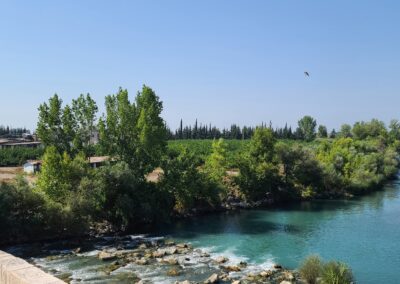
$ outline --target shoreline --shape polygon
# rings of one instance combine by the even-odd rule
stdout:
[[[78,235],[66,235],[59,237],[54,237],[25,240],[24,239],[10,242],[10,241],[0,242],[0,249],[16,245],[31,244],[45,242],[72,241],[83,238],[88,240],[95,238],[113,235],[116,236],[120,236],[132,233],[137,234],[148,233],[154,231],[153,229],[159,226],[167,225],[174,222],[182,220],[186,220],[212,214],[233,213],[239,212],[242,210],[266,210],[283,208],[289,204],[298,204],[302,202],[334,201],[353,200],[384,190],[385,185],[399,179],[399,173],[394,177],[390,178],[378,185],[377,187],[364,191],[365,194],[352,195],[344,194],[337,196],[329,196],[310,198],[305,198],[282,200],[277,201],[277,200],[266,199],[255,202],[248,202],[236,199],[235,202],[223,202],[219,207],[202,209],[196,208],[192,209],[192,211],[185,214],[177,214],[171,217],[171,221],[157,224],[142,224],[127,230],[120,230],[113,228],[109,223],[97,223],[92,225],[92,228],[97,227],[84,234]]]

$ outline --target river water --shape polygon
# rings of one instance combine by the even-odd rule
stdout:
[[[225,255],[235,262],[243,260],[251,264],[251,267],[269,268],[275,262],[289,268],[296,268],[305,256],[316,253],[326,260],[334,259],[344,261],[352,267],[357,283],[400,283],[400,181],[395,181],[385,186],[383,190],[360,198],[349,200],[316,201],[285,205],[275,209],[263,210],[249,210],[204,216],[175,223],[152,233],[153,236],[166,236],[178,241],[189,242],[195,247],[202,248],[216,255]],[[78,262],[76,255],[61,261],[49,260],[42,256],[30,259],[49,270],[73,271],[85,275],[89,273],[85,268],[98,263],[95,256],[98,250],[81,255]],[[10,248],[10,251],[24,256],[27,246]],[[124,274],[119,273],[117,283],[123,283]],[[163,278],[163,282],[168,284],[168,279]],[[153,282],[157,283],[157,278],[153,278]],[[106,282],[111,282],[110,278]]]

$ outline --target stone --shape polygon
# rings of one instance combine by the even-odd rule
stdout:
[[[175,284],[190,284],[190,281],[186,280],[184,281],[180,281],[182,282],[176,281]]]
[[[168,270],[167,275],[170,276],[178,276],[180,275],[180,271],[179,270],[175,268],[170,268],[172,269]]]
[[[165,244],[167,246],[174,246],[175,244],[175,242],[173,241],[166,241]]]
[[[179,263],[177,259],[173,258],[168,258],[170,259],[164,259],[164,262],[167,263],[171,265],[178,265]]]
[[[175,245],[177,246],[175,247],[180,248],[188,248],[188,245],[185,243],[180,243]]]
[[[280,284],[293,284],[291,282],[287,281],[281,281]]]
[[[135,263],[139,265],[147,265],[149,263],[147,259],[146,258],[142,258],[135,261]]]
[[[98,258],[101,260],[105,261],[112,260],[116,258],[116,256],[110,253],[105,251],[101,251],[98,255]]]
[[[290,271],[285,271],[284,274],[285,279],[291,281],[293,281],[295,278],[293,274],[294,273],[288,272]]]
[[[142,249],[141,250],[147,249],[147,245],[144,243],[143,243],[139,245],[138,249]]]
[[[282,266],[278,264],[274,264],[273,268],[276,269],[282,269]]]
[[[246,267],[247,267],[248,263],[247,265],[247,262],[243,261],[240,261],[239,266],[243,268]]]
[[[270,270],[268,270],[260,272],[260,276],[263,277],[267,278],[268,277],[272,276],[273,274],[274,273]]]
[[[204,283],[205,284],[209,284],[218,283],[218,274],[215,273],[211,275]]]
[[[171,248],[166,248],[165,250],[166,254],[172,255],[177,253],[178,251],[176,247],[169,247]]]
[[[233,284],[241,284],[241,281],[240,280],[236,280],[231,283]]]
[[[232,265],[234,266],[221,266],[221,268],[229,272],[237,272],[241,271],[241,268],[238,266]]]
[[[153,252],[152,255],[154,258],[158,258],[162,257],[166,255],[166,251],[162,249],[158,249],[158,250]]]
[[[218,256],[215,260],[216,262],[222,264],[222,263],[226,263],[228,260],[228,258],[221,256],[219,258]]]

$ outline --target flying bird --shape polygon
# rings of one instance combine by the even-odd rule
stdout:
[[[304,71],[305,76],[309,77],[310,76],[308,72],[306,71]]]

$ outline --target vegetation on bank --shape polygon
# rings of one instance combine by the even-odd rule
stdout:
[[[97,120],[97,105],[89,95],[81,95],[69,105],[63,106],[61,99],[56,95],[39,107],[39,118],[37,133],[45,147],[42,169],[35,185],[31,188],[21,177],[12,184],[1,184],[0,189],[0,227],[10,229],[0,231],[0,239],[4,242],[71,236],[86,233],[99,224],[106,224],[118,230],[136,228],[141,225],[168,221],[175,216],[217,209],[233,200],[237,201],[269,203],[303,199],[341,197],[364,193],[379,187],[386,180],[395,177],[397,171],[400,130],[400,122],[392,121],[388,130],[382,122],[375,120],[357,123],[352,127],[345,126],[332,138],[328,138],[326,128],[318,125],[312,117],[306,116],[299,121],[296,131],[298,140],[277,139],[276,131],[266,126],[255,128],[252,138],[246,141],[216,139],[212,140],[180,140],[167,142],[168,131],[161,117],[162,103],[151,88],[144,86],[132,102],[129,98],[127,90],[120,89],[116,94],[107,96],[105,100],[105,113]],[[90,169],[86,158],[94,153],[111,156],[109,163],[98,169]],[[158,167],[164,172],[156,183],[147,181],[146,176]],[[96,128],[99,132],[99,144],[94,146],[91,141],[91,135]]]
[[[319,256],[315,255],[311,255],[306,258],[301,265],[299,269],[300,274],[302,278],[309,284],[315,284],[319,283],[328,284],[349,284],[354,283],[354,277],[352,271],[350,267],[344,263],[336,261],[330,261],[325,263],[321,260]]]

